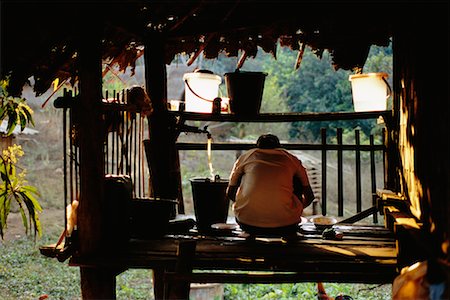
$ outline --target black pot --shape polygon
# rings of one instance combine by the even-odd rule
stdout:
[[[131,238],[146,239],[160,238],[167,233],[169,222],[172,217],[172,212],[175,208],[177,204],[176,200],[169,199],[141,198],[136,198],[131,201],[130,210],[130,234]]]

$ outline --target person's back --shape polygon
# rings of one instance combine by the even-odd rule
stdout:
[[[241,226],[250,230],[254,227],[271,229],[276,228],[290,227],[294,229],[301,220],[303,208],[310,204],[314,197],[310,188],[306,171],[299,159],[287,151],[281,148],[278,138],[272,135],[262,135],[257,141],[257,148],[250,150],[244,154],[236,161],[230,176],[228,192],[230,199],[235,200],[233,209],[237,220]],[[300,182],[303,190],[307,191],[305,199],[300,195],[294,194],[294,177]]]

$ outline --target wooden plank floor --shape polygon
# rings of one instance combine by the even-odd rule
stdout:
[[[127,268],[162,268],[168,270],[174,269],[177,259],[178,244],[195,241],[196,245],[193,263],[194,273],[188,276],[191,282],[287,282],[310,281],[365,283],[390,283],[397,274],[397,254],[394,236],[390,231],[380,226],[360,226],[349,224],[335,225],[335,229],[343,233],[342,240],[323,239],[321,233],[316,230],[312,224],[303,224],[299,239],[287,241],[279,237],[260,237],[250,240],[240,236],[239,232],[213,233],[206,235],[192,231],[186,234],[167,235],[163,238],[151,240],[131,240],[125,247],[114,249],[109,249],[100,255],[89,257],[81,257],[73,256],[70,261],[71,266],[87,266]]]

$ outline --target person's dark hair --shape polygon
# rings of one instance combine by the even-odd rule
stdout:
[[[272,149],[281,147],[280,141],[279,141],[278,137],[272,134],[262,134],[258,139],[256,144],[258,148],[265,149]]]

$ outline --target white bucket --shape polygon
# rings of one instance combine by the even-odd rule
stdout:
[[[184,74],[183,79],[185,83],[185,111],[193,112],[206,113],[212,113],[212,108],[213,100],[218,97],[219,89],[219,85],[221,84],[222,80],[220,76],[213,74],[198,72],[193,73],[188,73]]]
[[[386,73],[369,73],[365,74],[349,75],[349,81],[351,81],[354,108],[355,112],[372,111],[382,111],[387,109],[387,100],[391,94],[391,88],[385,79],[389,75]]]

